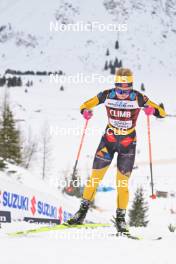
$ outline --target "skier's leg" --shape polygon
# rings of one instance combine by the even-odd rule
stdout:
[[[128,204],[129,193],[128,188],[128,181],[130,176],[133,169],[135,159],[136,147],[136,135],[134,131],[132,134],[122,138],[120,141],[120,148],[119,153],[117,159],[117,194],[118,192],[117,199],[117,208],[124,209],[126,209]]]
[[[117,160],[117,203],[116,220],[117,228],[118,232],[124,233],[128,233],[127,225],[126,224],[125,219],[126,209],[128,205],[129,195],[128,184],[129,178],[133,169],[134,161],[135,161],[136,143],[136,136],[135,131],[133,134],[122,138],[120,141],[120,148]]]
[[[87,184],[84,189],[83,194],[83,199],[91,201],[93,201],[94,198],[96,193],[96,190],[100,182],[103,178],[110,165],[113,158],[114,154],[112,150],[109,145],[108,145],[106,140],[103,136],[96,152],[93,164],[93,167],[91,175],[87,182]]]
[[[128,204],[129,197],[129,193],[128,186],[129,174],[128,176],[124,174],[122,174],[120,170],[117,170],[116,184],[117,188],[117,208],[124,209],[126,209]]]
[[[69,219],[67,223],[71,225],[76,224],[82,224],[86,216],[90,203],[94,199],[96,192],[96,190],[99,184],[106,172],[110,165],[113,158],[113,152],[109,147],[104,136],[103,136],[96,152],[94,160],[93,165],[92,173],[84,189],[83,194],[83,199],[81,203],[80,208],[76,214],[70,219]]]
[[[99,184],[103,178],[105,174],[109,167],[110,166],[107,166],[101,169],[92,169],[92,172],[90,178],[88,180],[83,192],[83,199],[90,201],[93,201],[96,193],[97,188]]]

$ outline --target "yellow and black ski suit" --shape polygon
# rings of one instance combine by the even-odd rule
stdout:
[[[94,199],[98,185],[103,178],[113,158],[115,152],[118,152],[117,163],[117,175],[116,179],[117,185],[117,208],[123,209],[127,208],[129,196],[128,185],[128,181],[132,171],[135,159],[136,145],[136,133],[135,129],[137,118],[142,107],[152,106],[155,110],[154,115],[161,118],[166,116],[166,112],[159,106],[148,99],[148,97],[135,90],[131,90],[127,98],[122,100],[118,96],[116,92],[116,88],[115,88],[98,93],[99,94],[82,104],[80,108],[81,112],[85,109],[91,109],[96,106],[103,103],[105,104],[109,121],[96,152],[93,164],[92,173],[83,192],[83,199],[91,201]]]

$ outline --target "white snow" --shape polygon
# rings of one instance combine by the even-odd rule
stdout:
[[[147,96],[157,103],[163,102],[168,113],[175,114],[176,110],[175,102],[176,92],[175,86],[176,56],[175,47],[176,37],[175,30],[176,24],[174,11],[176,7],[174,1],[168,0],[137,1],[133,0],[116,1],[117,6],[107,11],[102,3],[113,2],[100,0],[88,1],[74,0],[46,1],[0,0],[0,26],[6,25],[4,34],[8,36],[8,40],[0,44],[0,75],[8,68],[19,70],[45,70],[52,71],[63,70],[67,77],[78,73],[87,75],[100,74],[107,78],[108,74],[102,71],[106,59],[114,60],[116,56],[123,61],[123,65],[133,69],[135,76],[135,89],[139,90],[141,82],[145,84]],[[167,118],[163,120],[151,119],[152,150],[154,163],[153,167],[155,190],[168,192],[168,198],[150,199],[150,172],[148,162],[148,150],[146,116],[141,112],[137,128],[138,140],[136,162],[138,168],[134,170],[130,182],[130,207],[137,187],[142,185],[150,208],[149,213],[150,222],[147,228],[141,229],[131,228],[133,234],[145,236],[145,240],[137,241],[111,237],[107,235],[115,232],[114,228],[101,228],[94,230],[76,230],[58,231],[15,238],[10,238],[7,233],[18,230],[35,228],[39,225],[16,222],[9,224],[2,224],[0,231],[0,259],[2,264],[41,263],[86,263],[99,262],[103,264],[108,262],[164,264],[174,263],[176,238],[175,233],[169,233],[168,224],[176,225],[176,161],[175,118]],[[92,97],[102,90],[112,87],[112,82],[101,83],[96,80],[90,83],[65,83],[63,93],[59,89],[61,84],[52,82],[49,77],[32,77],[26,76],[22,78],[24,84],[29,79],[34,81],[34,85],[28,88],[28,93],[24,92],[26,86],[7,89],[9,94],[11,106],[17,120],[24,120],[18,123],[25,138],[31,130],[33,136],[40,146],[44,129],[48,127],[51,137],[52,153],[49,172],[45,181],[41,181],[41,156],[37,154],[29,171],[10,165],[9,169],[16,170],[16,174],[0,173],[0,180],[9,187],[14,184],[22,184],[24,188],[29,188],[55,198],[70,212],[75,212],[79,206],[79,199],[63,196],[57,186],[62,182],[64,175],[70,175],[74,164],[81,136],[80,131],[83,127],[85,122],[79,112],[79,106],[86,100]],[[89,132],[86,136],[79,163],[79,173],[84,182],[90,174],[93,158],[102,133],[106,125],[107,119],[104,106],[99,106],[94,111],[94,116],[88,126]],[[55,17],[56,12],[70,23],[96,21],[103,23],[127,24],[128,32],[50,32],[50,22],[56,22]],[[99,210],[93,210],[88,213],[88,220],[96,222],[109,223],[116,206],[116,191],[105,193],[97,192],[96,201]],[[114,186],[116,170],[116,156],[102,183],[108,186]],[[153,242],[150,237],[163,236],[163,240]],[[114,50],[114,44],[118,38],[120,45],[120,50]],[[5,90],[0,88],[0,99],[2,102]],[[108,47],[110,51],[110,57],[104,56]],[[22,45],[17,45],[18,41],[22,41]]]
[[[47,264],[52,263],[54,264],[59,262],[66,263],[92,263],[96,262],[105,263],[109,262],[138,263],[149,263],[153,264],[158,263],[162,264],[173,263],[175,256],[175,247],[176,239],[175,235],[169,234],[163,235],[163,240],[155,241],[150,240],[156,235],[145,234],[142,230],[138,230],[135,232],[139,234],[141,233],[145,236],[145,240],[137,241],[124,238],[115,238],[108,235],[114,233],[114,229],[110,228],[98,228],[100,229],[88,230],[71,230],[46,233],[34,235],[34,234],[27,237],[10,238],[4,235],[0,235],[2,239],[1,244],[1,263],[5,264],[14,263],[22,264],[23,263],[42,263]]]

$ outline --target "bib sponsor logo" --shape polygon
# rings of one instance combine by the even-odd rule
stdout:
[[[120,129],[128,129],[132,128],[132,120],[128,121],[115,120],[110,118],[109,121],[112,126],[117,128]]]
[[[110,99],[106,99],[105,105],[108,107],[120,109],[135,109],[139,108],[138,103],[137,105],[137,101],[117,100]]]
[[[110,115],[114,117],[123,118],[131,118],[131,112],[129,111],[122,111],[110,109]]]

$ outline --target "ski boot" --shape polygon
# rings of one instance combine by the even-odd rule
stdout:
[[[87,200],[85,200],[83,199],[81,203],[80,208],[75,214],[72,218],[70,218],[67,222],[68,225],[76,225],[83,224],[83,222],[85,218],[89,208],[90,204],[91,203]]]
[[[130,236],[130,235],[127,224],[126,223],[125,218],[126,210],[124,209],[117,209],[116,212],[116,218],[114,218],[114,221],[113,221],[117,230],[117,236],[122,236],[120,235],[124,236],[122,235],[126,236]]]

